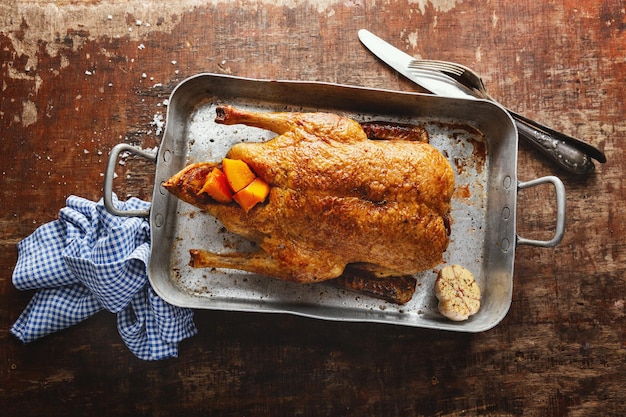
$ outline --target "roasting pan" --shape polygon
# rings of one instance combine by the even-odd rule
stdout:
[[[520,183],[517,177],[517,131],[511,118],[499,105],[486,101],[443,98],[429,95],[315,82],[259,80],[206,73],[190,77],[179,84],[171,94],[167,109],[165,132],[156,155],[125,144],[118,145],[112,150],[105,175],[104,198],[108,210],[119,216],[149,216],[152,246],[148,272],[150,282],[157,294],[173,305],[202,309],[293,314],[322,319],[356,322],[373,322],[466,332],[479,332],[492,328],[505,317],[512,300],[515,249],[519,245],[553,247],[563,238],[565,218],[565,192],[561,180],[551,176]],[[245,141],[265,141],[275,135],[270,132],[242,125],[228,126],[214,123],[215,107],[221,103],[254,110],[275,111],[328,111],[347,115],[361,122],[375,120],[420,124],[427,128],[433,145],[449,158],[456,175],[456,189],[452,203],[453,223],[450,244],[444,255],[445,264],[459,263],[473,272],[482,291],[482,304],[479,312],[465,322],[453,322],[439,315],[433,289],[437,269],[417,274],[418,285],[412,301],[401,306],[339,288],[330,282],[311,284],[292,283],[240,271],[213,269],[195,269],[188,266],[190,248],[200,248],[218,252],[253,249],[250,243],[226,231],[216,219],[169,194],[161,184],[189,163],[207,160],[219,161],[234,143]],[[112,205],[112,187],[115,167],[122,151],[134,153],[156,161],[155,183],[150,212],[121,212]],[[547,182],[555,187],[556,223],[554,237],[548,241],[525,239],[516,233],[516,206],[518,190]]]

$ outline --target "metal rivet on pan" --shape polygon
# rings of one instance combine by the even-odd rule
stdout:
[[[166,181],[161,181],[160,185],[159,186],[159,191],[161,194],[162,195],[166,195],[167,193],[164,187],[163,188],[163,183]]]
[[[510,248],[510,241],[506,238],[504,238],[501,243],[501,250],[506,253]]]
[[[510,216],[510,208],[505,206],[502,211],[501,215],[503,220],[509,220]]]
[[[155,217],[155,224],[158,228],[159,227],[163,226],[164,222],[164,219],[162,214],[161,213],[157,213]]]
[[[162,155],[164,163],[165,162],[169,162],[171,154],[171,151],[166,149],[164,151]]]
[[[511,187],[512,181],[511,177],[507,175],[503,180],[503,185],[505,189],[509,189]]]

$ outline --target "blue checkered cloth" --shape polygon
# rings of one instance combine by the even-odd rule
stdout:
[[[117,329],[127,346],[139,359],[156,360],[178,356],[178,342],[197,333],[193,318],[193,310],[172,306],[160,298],[152,289],[147,279],[147,265],[150,254],[150,240],[149,225],[146,219],[137,217],[125,218],[112,215],[105,208],[102,200],[97,203],[71,195],[60,212],[58,220],[42,225],[18,244],[18,260],[13,275],[13,283],[18,290],[37,290],[30,302],[10,330],[17,338],[26,343],[78,323],[104,309],[117,314]],[[113,203],[120,210],[146,209],[150,204],[135,197],[121,203],[114,194]]]

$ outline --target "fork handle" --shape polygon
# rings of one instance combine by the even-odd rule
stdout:
[[[532,145],[551,159],[560,167],[571,173],[581,175],[590,174],[596,169],[592,159],[595,157],[603,163],[606,159],[603,154],[596,149],[593,153],[586,149],[582,149],[577,140],[560,133],[547,128],[514,112],[509,110],[516,124],[520,137],[527,140]]]

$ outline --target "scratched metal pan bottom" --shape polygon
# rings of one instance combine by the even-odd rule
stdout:
[[[258,312],[287,313],[328,320],[373,322],[470,332],[485,331],[504,319],[512,299],[514,256],[518,237],[516,233],[517,161],[517,131],[511,119],[502,108],[487,101],[454,99],[350,86],[309,82],[256,80],[211,74],[199,74],[184,81],[174,90],[169,101],[164,136],[157,155],[155,187],[150,215],[152,250],[149,266],[149,279],[156,293],[173,305],[204,309]],[[195,269],[188,266],[190,248],[200,248],[218,252],[251,249],[251,244],[226,231],[216,219],[169,194],[160,184],[189,163],[210,160],[219,161],[234,143],[269,140],[274,133],[242,125],[228,126],[214,123],[216,105],[229,104],[248,109],[270,111],[324,111],[341,113],[359,121],[382,120],[424,125],[430,133],[431,143],[446,155],[456,171],[456,189],[452,204],[453,225],[450,244],[444,255],[446,264],[458,263],[473,271],[482,292],[482,304],[480,312],[465,322],[452,322],[439,315],[433,289],[436,272],[432,270],[419,274],[417,290],[410,303],[400,306],[336,287],[332,283],[299,284],[232,270]]]

